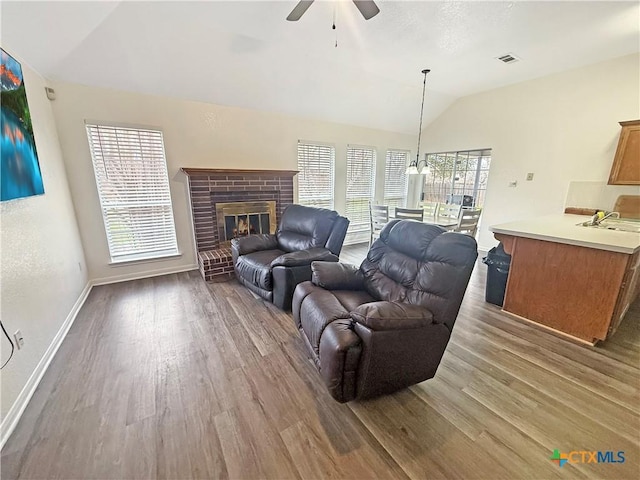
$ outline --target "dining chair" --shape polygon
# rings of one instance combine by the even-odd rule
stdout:
[[[405,219],[416,220],[422,222],[424,217],[424,209],[415,209],[399,208],[395,208],[395,219]]]
[[[371,232],[370,237],[370,241],[369,245],[371,245],[375,239],[379,237],[380,232],[384,226],[388,223],[389,219],[389,207],[386,205],[376,205],[369,203],[370,211],[370,226]]]
[[[425,201],[427,202],[421,202],[420,206],[423,209],[424,215],[427,218],[436,216],[438,210],[439,202],[431,202]]]
[[[440,204],[437,211],[437,217],[459,218],[461,209],[461,205],[451,204]]]
[[[462,209],[459,219],[458,224],[454,231],[467,234],[475,237],[477,230],[479,220],[482,210],[481,208],[476,208],[474,209]]]

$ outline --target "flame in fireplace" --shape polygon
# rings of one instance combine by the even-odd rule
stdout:
[[[246,218],[239,217],[235,228],[232,229],[233,237],[245,236],[251,234],[255,234],[256,230],[254,226],[249,224],[246,220]]]

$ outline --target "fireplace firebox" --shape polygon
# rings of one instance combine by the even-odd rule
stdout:
[[[253,202],[240,202],[216,203],[216,216],[220,233],[220,238],[224,239],[224,243],[229,244],[231,239],[256,234],[271,234],[275,233],[276,227],[276,201],[255,201]]]

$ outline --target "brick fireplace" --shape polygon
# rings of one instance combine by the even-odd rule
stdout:
[[[293,178],[298,171],[268,170],[237,170],[182,168],[188,179],[195,238],[200,273],[207,282],[233,273],[230,245],[230,238],[255,233],[265,232],[267,228],[273,234],[284,208],[293,202]]]

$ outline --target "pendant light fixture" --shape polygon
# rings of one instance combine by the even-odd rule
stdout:
[[[406,173],[414,175],[421,173],[423,167],[420,167],[420,150],[421,136],[423,115],[425,94],[426,86],[426,77],[430,70],[425,68],[422,72],[424,74],[423,87],[421,109],[420,115],[419,130],[418,138],[416,159],[412,161],[407,168]]]

